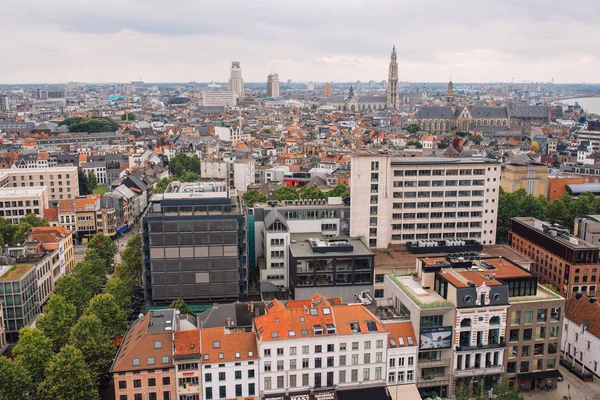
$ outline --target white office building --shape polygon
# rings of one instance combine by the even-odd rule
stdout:
[[[244,97],[244,82],[242,76],[242,72],[241,67],[239,61],[233,61],[230,72],[229,87],[229,91],[233,92],[239,97]]]
[[[237,94],[233,91],[203,91],[202,95],[203,99],[202,105],[206,107],[208,106],[233,107],[237,106]]]
[[[279,75],[276,73],[272,73],[268,75],[267,86],[267,97],[272,98],[276,98],[280,96],[280,86]]]
[[[485,158],[445,158],[437,157],[403,158],[369,153],[352,157],[351,180],[351,217],[350,236],[363,236],[371,248],[387,248],[388,244],[400,244],[422,240],[476,240],[484,244],[495,244],[501,163]]]

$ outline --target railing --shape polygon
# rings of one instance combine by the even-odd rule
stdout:
[[[450,378],[446,376],[435,376],[433,377],[421,377],[417,378],[417,385],[421,387],[428,386],[435,386],[449,384],[450,382]]]
[[[491,365],[485,368],[481,367],[477,368],[459,369],[454,369],[454,376],[459,377],[480,375],[497,374],[504,372],[504,366],[499,364],[500,365]]]
[[[451,359],[443,359],[439,360],[419,360],[418,363],[419,368],[443,367],[449,367],[451,363]]]
[[[500,343],[496,343],[486,344],[471,346],[456,346],[456,351],[470,351],[474,350],[491,349],[503,348],[506,347],[506,342],[502,341]]]

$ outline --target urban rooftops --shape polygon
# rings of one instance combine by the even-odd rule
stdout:
[[[526,226],[531,229],[536,231],[556,242],[573,249],[580,250],[598,250],[599,247],[591,243],[585,241],[572,235],[570,231],[556,224],[551,224],[532,217],[514,217],[512,220]],[[520,235],[517,231],[516,233]]]

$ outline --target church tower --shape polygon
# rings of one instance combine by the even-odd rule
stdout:
[[[386,104],[387,108],[392,109],[398,109],[398,70],[397,57],[396,53],[395,46],[393,46],[389,68],[389,73],[387,91],[387,100]]]
[[[448,84],[448,87],[446,97],[446,103],[449,105],[453,105],[454,101],[454,99],[453,84],[451,80],[450,80]]]

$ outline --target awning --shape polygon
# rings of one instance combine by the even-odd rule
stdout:
[[[388,400],[388,394],[385,386],[379,386],[375,387],[345,390],[340,390],[336,392],[338,400],[363,400],[367,399],[372,400]]]
[[[517,376],[518,381],[519,380],[532,380],[536,379],[555,378],[562,376],[562,374],[557,370],[550,370],[546,371],[535,372],[519,374]]]
[[[117,230],[118,233],[122,233],[126,231],[128,229],[128,225],[125,225],[121,227]]]

